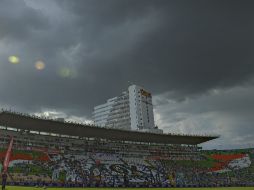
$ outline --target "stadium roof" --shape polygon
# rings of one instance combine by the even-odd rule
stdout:
[[[187,144],[194,145],[206,142],[210,140],[218,138],[218,136],[210,136],[190,135],[168,134],[158,134],[142,132],[134,131],[128,131],[124,130],[103,128],[90,125],[82,124],[67,122],[63,122],[55,120],[47,119],[40,118],[36,116],[25,115],[25,114],[6,111],[0,111],[0,126],[4,126],[17,129],[35,131],[51,133],[63,135],[75,136],[82,137],[89,137],[106,139],[120,141],[148,142],[152,143],[175,144]]]

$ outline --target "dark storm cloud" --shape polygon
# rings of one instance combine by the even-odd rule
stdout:
[[[86,22],[87,13],[96,12],[94,23],[102,23],[99,25],[89,24],[81,29],[84,31],[89,30],[93,31],[90,36],[93,41],[91,46],[95,51],[91,57],[83,56],[83,61],[82,70],[87,71],[88,77],[90,72],[95,73],[93,80],[97,79],[99,87],[105,84],[103,89],[107,89],[108,84],[114,84],[105,96],[109,96],[117,93],[129,81],[143,85],[155,93],[161,93],[167,91],[173,91],[174,97],[181,99],[187,96],[198,93],[203,93],[212,88],[232,86],[248,81],[253,75],[254,68],[252,51],[253,37],[253,14],[249,4],[244,4],[240,5],[235,2],[195,2],[147,1],[140,6],[140,2],[130,1],[126,4],[114,1],[107,1],[105,4],[85,6],[86,2],[81,6],[74,6],[72,10],[76,10],[78,15],[82,15],[79,21],[80,25],[85,26]],[[114,12],[111,7],[117,7]],[[97,88],[99,93],[100,88]]]
[[[8,46],[13,40],[17,43],[12,45],[16,46],[20,43],[27,43],[31,44],[32,39],[33,41],[33,36],[35,35],[37,31],[45,31],[48,27],[48,23],[47,19],[43,16],[41,12],[35,11],[37,10],[27,8],[23,1],[9,1],[3,0],[0,4],[0,37],[1,43],[6,42],[5,46]],[[4,52],[3,48],[2,50],[1,48],[1,53]]]
[[[254,73],[253,56],[253,2],[248,0],[243,3],[236,1],[183,1],[153,0],[137,1],[131,0],[121,1],[117,0],[111,1],[82,0],[78,1],[30,1],[1,1],[0,6],[0,56],[0,81],[1,104],[31,112],[46,108],[58,109],[71,114],[90,116],[94,105],[102,103],[107,99],[120,93],[129,85],[128,81],[141,85],[151,91],[154,95],[168,92],[169,97],[180,100],[205,93],[214,88],[227,88],[247,83]],[[60,78],[57,70],[62,67],[67,67],[75,71],[75,76],[68,78]],[[7,63],[7,57],[12,54],[20,55],[21,61],[20,65],[11,65]],[[46,64],[45,70],[39,72],[34,69],[34,63],[38,59],[42,59]]]

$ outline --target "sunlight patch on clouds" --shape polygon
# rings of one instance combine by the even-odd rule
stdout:
[[[47,110],[45,109],[40,112],[37,112],[33,114],[36,115],[36,116],[50,119],[53,119],[64,118],[66,122],[67,121],[78,123],[87,124],[93,124],[93,121],[84,117],[80,117],[71,115],[67,115],[67,114],[61,111],[53,110]]]
[[[87,124],[92,124],[95,123],[91,120],[87,119],[83,117],[71,116],[70,116],[65,120],[67,121],[80,123]]]

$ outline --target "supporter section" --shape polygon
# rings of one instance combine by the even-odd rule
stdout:
[[[196,145],[165,144],[123,141],[117,141],[99,138],[75,137],[71,138],[56,136],[33,134],[25,130],[14,131],[3,129],[0,130],[0,159],[3,160],[10,140],[10,136],[14,136],[14,143],[9,168],[9,172],[13,179],[8,178],[9,182],[13,181],[23,185],[29,182],[32,184],[41,184],[65,186],[119,186],[121,187],[126,186],[137,187],[141,186],[152,187],[168,187],[175,186],[179,187],[214,186],[253,186],[254,172],[253,160],[254,158],[254,149],[222,151],[203,151]]]

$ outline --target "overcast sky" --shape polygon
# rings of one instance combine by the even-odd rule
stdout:
[[[92,0],[0,0],[0,106],[6,108],[29,113],[47,113],[82,121],[90,120],[94,106],[103,103],[107,99],[115,96],[126,90],[130,82],[141,86],[153,93],[153,99],[156,124],[166,132],[170,132],[198,134],[220,134],[221,138],[205,144],[204,148],[237,148],[254,146],[254,10],[254,1],[215,0],[211,1],[182,0]],[[20,59],[9,60],[9,56],[15,56]],[[36,68],[35,63],[40,61]]]

